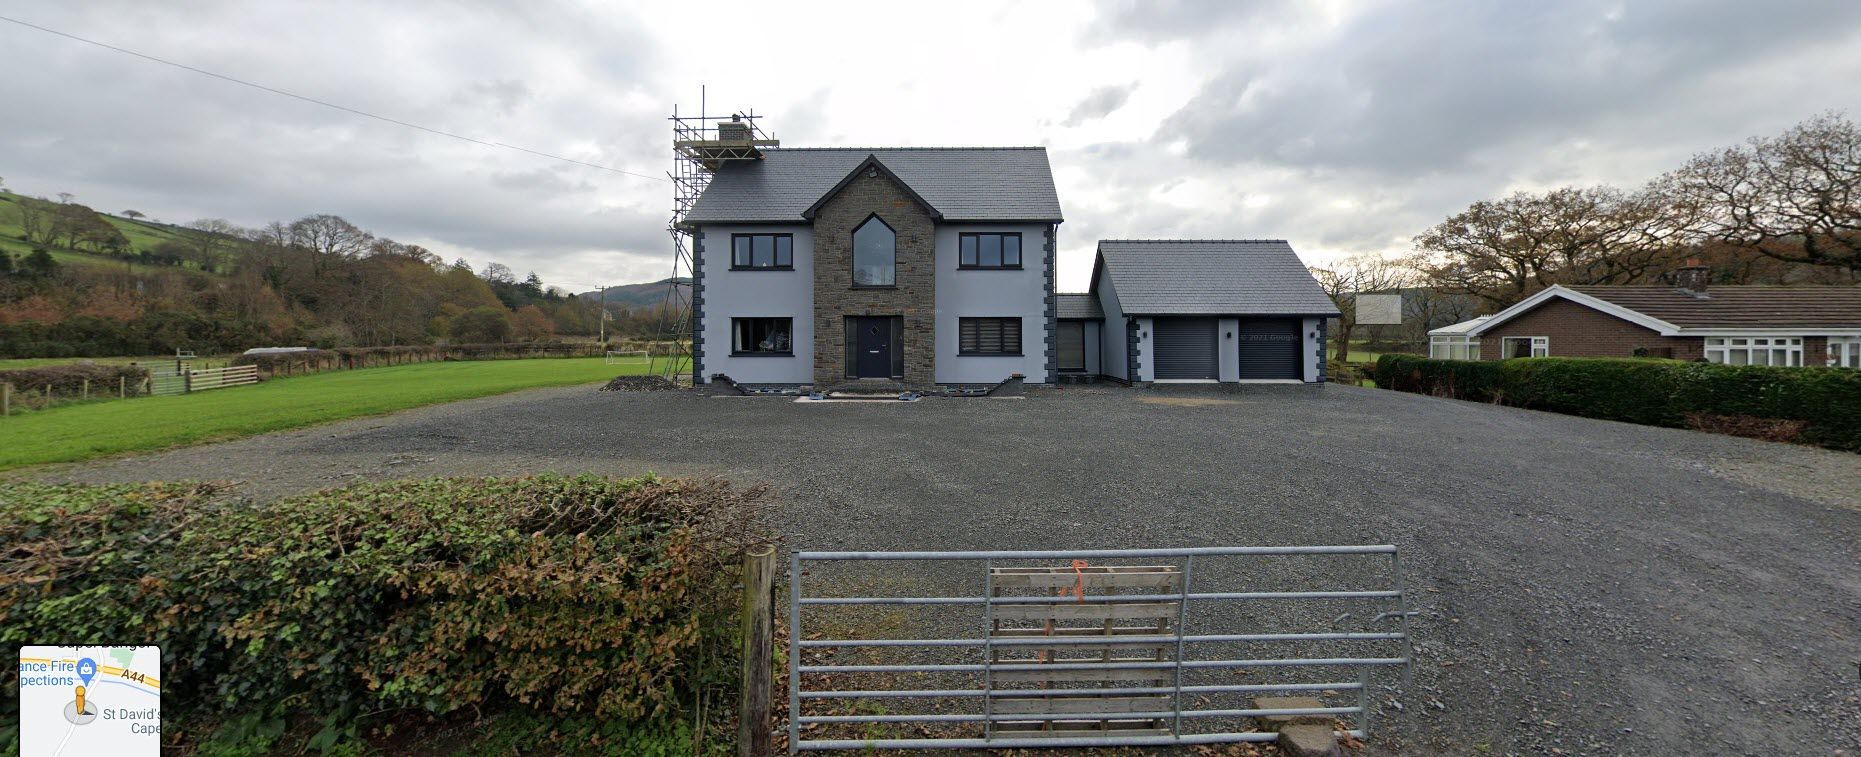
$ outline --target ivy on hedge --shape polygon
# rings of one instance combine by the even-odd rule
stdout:
[[[1388,353],[1378,358],[1373,379],[1383,388],[1651,425],[1703,428],[1753,428],[1763,437],[1861,452],[1861,371],[1840,369],[1739,366],[1663,360],[1600,358],[1527,358],[1497,361],[1447,361]]]
[[[674,714],[697,687],[728,683],[735,554],[756,536],[758,491],[739,491],[714,481],[542,476],[510,479],[436,479],[357,485],[258,507],[225,503],[212,486],[189,484],[89,486],[0,483],[0,540],[11,546],[0,560],[0,643],[159,644],[164,654],[164,699],[181,717],[249,712],[255,706],[324,713],[403,708],[443,715],[463,708],[516,703],[538,712],[639,720]]]

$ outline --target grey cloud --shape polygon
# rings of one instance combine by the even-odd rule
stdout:
[[[1103,86],[1095,89],[1078,103],[1074,107],[1060,125],[1066,127],[1075,127],[1089,121],[1100,119],[1116,111],[1124,105],[1138,86],[1137,81],[1128,84]]]
[[[132,206],[171,221],[213,216],[252,226],[324,211],[341,215],[378,234],[433,247],[450,258],[455,250],[556,276],[591,276],[586,251],[601,251],[611,258],[595,270],[670,271],[670,246],[663,231],[668,185],[463,143],[247,88],[11,25],[0,25],[0,47],[31,63],[34,76],[9,78],[7,127],[0,135],[9,188],[38,195],[66,191],[105,210]],[[227,4],[210,11],[134,4],[135,13],[49,2],[16,10],[29,21],[382,115],[657,176],[664,159],[664,134],[614,125],[658,122],[628,98],[640,91],[662,48],[626,16],[560,9],[532,14],[522,7],[450,9],[443,25],[364,3],[303,7]],[[551,72],[567,67],[594,86],[567,90],[552,85]]]
[[[1099,4],[1099,14],[1084,33],[1084,41],[1095,45],[1133,39],[1153,44],[1184,38],[1199,37],[1230,30],[1245,23],[1282,23],[1315,12],[1315,5],[1301,0],[1113,0]]]
[[[1160,141],[1183,140],[1193,156],[1224,162],[1260,161],[1289,166],[1346,168],[1390,176],[1466,169],[1485,151],[1519,145],[1526,154],[1559,140],[1610,139],[1623,114],[1659,110],[1669,135],[1696,125],[1672,117],[1711,99],[1766,100],[1766,93],[1701,91],[1705,83],[1724,70],[1822,42],[1853,36],[1861,5],[1640,3],[1619,6],[1597,2],[1545,4],[1467,3],[1450,6],[1420,2],[1384,6],[1355,19],[1323,43],[1283,59],[1232,61],[1158,131]]]

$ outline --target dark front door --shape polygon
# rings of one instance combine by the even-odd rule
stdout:
[[[1290,379],[1301,379],[1303,371],[1301,325],[1300,319],[1242,319],[1239,323],[1239,378],[1243,380]]]
[[[894,341],[894,317],[857,317],[849,319],[850,330],[854,332],[851,340],[854,350],[851,375],[856,378],[890,378],[894,376],[894,352],[896,348]]]

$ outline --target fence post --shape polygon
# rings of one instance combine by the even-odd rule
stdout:
[[[0,383],[0,417],[10,416],[10,412],[12,391],[12,385],[9,383]]]
[[[81,399],[88,400],[90,396],[90,388],[91,380],[87,378],[82,380],[82,386]]]
[[[774,546],[762,545],[747,551],[743,559],[742,634],[742,664],[738,753],[741,757],[762,757],[772,753],[771,691],[773,671],[773,610]],[[790,665],[798,664],[797,660],[789,660]]]
[[[41,396],[41,410],[48,409],[54,398],[55,393],[53,385],[49,383],[42,389]]]
[[[126,398],[126,376],[119,376],[119,399]]]
[[[184,383],[184,395],[192,392],[192,384],[193,370],[182,370],[182,376]]]

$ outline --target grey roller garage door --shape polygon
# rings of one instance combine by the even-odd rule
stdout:
[[[1155,354],[1155,378],[1160,379],[1216,379],[1218,375],[1218,360],[1216,332],[1216,320],[1212,318],[1157,318],[1153,323]]]
[[[1301,321],[1297,319],[1242,319],[1239,324],[1239,378],[1243,380],[1256,379],[1303,379],[1301,353]]]

